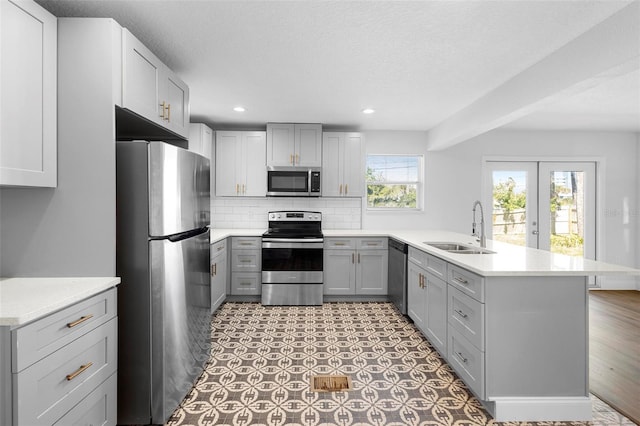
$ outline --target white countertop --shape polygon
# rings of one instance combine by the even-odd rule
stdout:
[[[58,310],[99,293],[120,283],[120,277],[73,277],[69,278],[59,277],[52,278],[40,277],[30,278],[0,278],[0,326],[18,326],[47,315]]]
[[[495,254],[454,254],[429,246],[423,242],[455,242],[479,246],[471,236],[447,231],[430,230],[338,230],[323,229],[324,237],[351,237],[384,236],[395,238],[423,251],[434,255],[456,265],[483,276],[549,276],[628,275],[640,275],[640,270],[614,264],[558,254],[547,251],[522,247],[491,240],[487,240],[487,249],[495,251]],[[261,236],[265,229],[215,229],[211,233],[212,237],[211,241],[215,242],[230,236]]]

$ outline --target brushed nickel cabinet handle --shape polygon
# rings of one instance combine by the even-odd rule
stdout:
[[[72,328],[92,318],[94,316],[91,314],[83,316],[82,317],[75,321],[68,323],[67,322],[67,327],[70,328]]]
[[[464,357],[462,353],[460,352],[455,352],[455,353],[463,363],[467,363],[468,359]]]
[[[459,284],[467,285],[468,283],[468,281],[458,277],[454,277],[456,278],[452,279],[456,282],[461,283]]]
[[[460,310],[458,310],[454,309],[454,312],[458,314],[461,317],[466,319],[468,316],[468,315]]]
[[[94,363],[90,362],[88,364],[82,365],[75,371],[67,375],[66,376],[66,380],[69,381],[73,380],[76,377],[85,371],[93,365],[93,364]]]

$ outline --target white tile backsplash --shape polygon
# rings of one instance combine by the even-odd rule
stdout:
[[[248,197],[236,198],[219,198],[212,198],[211,205],[212,224],[214,228],[223,229],[231,228],[258,229],[266,228],[268,224],[267,215],[269,211],[282,210],[301,210],[318,211],[323,214],[323,229],[361,229],[362,219],[362,202],[360,198],[255,198]]]

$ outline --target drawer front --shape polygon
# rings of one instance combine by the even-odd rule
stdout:
[[[210,258],[212,259],[224,253],[226,253],[227,244],[227,240],[225,239],[211,245],[210,252]]]
[[[261,295],[261,273],[232,273],[231,286],[231,295]]]
[[[379,238],[364,238],[358,239],[356,243],[357,245],[357,249],[365,250],[378,249],[388,249],[388,237],[381,237]]]
[[[355,239],[347,238],[324,238],[324,249],[335,249],[354,250],[356,247],[356,243]]]
[[[428,261],[427,260],[428,254],[409,245],[408,252],[408,261],[409,261],[425,269],[427,265]]]
[[[101,426],[116,425],[117,409],[116,403],[117,387],[117,374],[113,374],[104,382],[95,389],[86,397],[53,425],[56,426],[81,425],[85,426]]]
[[[232,237],[232,249],[261,249],[261,243],[262,241],[261,237]]]
[[[245,272],[261,272],[261,251],[257,250],[232,250],[232,259],[231,263],[232,267],[232,271]]]
[[[17,373],[76,339],[90,330],[104,323],[114,317],[117,311],[117,305],[116,288],[107,291],[75,304],[55,313],[12,331],[12,372]]]
[[[14,420],[17,424],[32,425],[48,425],[53,424],[116,371],[117,359],[117,317],[91,331],[45,358],[19,373],[14,374]]]
[[[480,302],[484,303],[484,278],[464,269],[450,264],[448,270],[449,277],[448,282],[456,288]]]
[[[447,361],[470,389],[481,399],[485,399],[485,378],[484,376],[485,354],[467,340],[454,328],[449,326],[449,348]]]
[[[452,326],[480,350],[485,351],[484,340],[484,331],[485,305],[470,297],[460,291],[451,285],[449,285],[448,300],[448,323]]]
[[[434,256],[427,254],[426,257],[426,269],[427,271],[445,281],[447,280],[447,262]]]

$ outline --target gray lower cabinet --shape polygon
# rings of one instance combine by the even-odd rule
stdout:
[[[388,295],[388,241],[387,237],[339,238],[331,237],[324,240],[324,259],[323,263],[324,287],[323,294],[328,295]]]
[[[416,249],[410,246],[408,257],[408,315],[439,352],[446,357],[447,351],[447,333],[448,329],[447,322],[447,296],[448,290],[446,280],[447,263],[438,258]]]
[[[226,299],[227,283],[227,245],[228,238],[215,243],[211,246],[210,255],[211,295],[211,312],[213,313],[222,303]]]
[[[260,295],[262,279],[261,271],[262,267],[261,262],[261,237],[231,237],[231,295]]]
[[[588,371],[588,304],[586,278],[577,276],[492,276],[484,277],[410,246],[408,257],[408,315],[494,417],[510,418],[514,403],[525,409],[537,404],[549,404],[550,398],[568,398],[589,412]]]
[[[10,381],[11,391],[8,395],[8,382],[2,385],[2,408],[12,415],[3,414],[3,420],[15,426],[86,424],[115,425],[116,421],[117,324],[116,288],[113,288],[30,323],[13,329],[4,328],[0,335],[0,347],[3,352],[0,365],[2,378]]]

